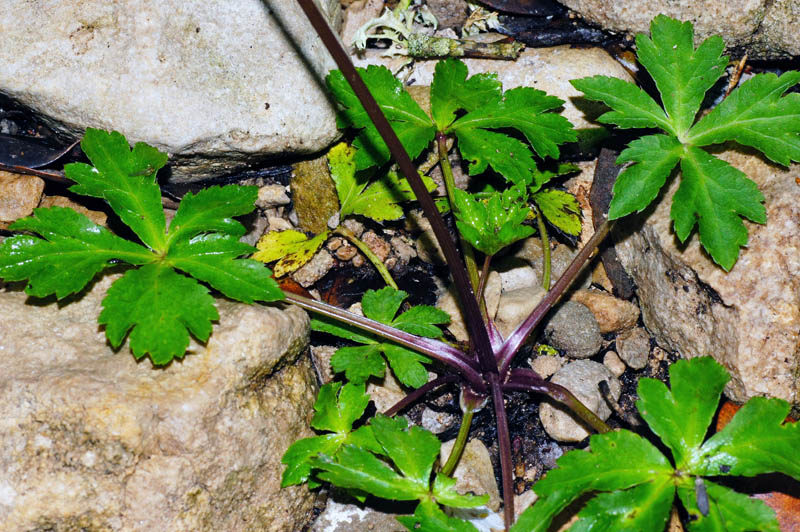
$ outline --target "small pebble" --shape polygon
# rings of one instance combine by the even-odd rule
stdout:
[[[554,314],[549,320],[545,328],[545,334],[549,339],[552,345],[565,351],[566,355],[572,358],[588,358],[598,352],[603,346],[603,339],[597,321],[592,313],[585,305],[572,301],[566,301],[559,306]]]
[[[453,426],[458,422],[458,418],[452,414],[444,412],[437,412],[426,406],[421,415],[421,423],[422,427],[435,434],[443,432]]]
[[[282,185],[272,184],[260,187],[258,191],[258,197],[255,204],[259,208],[264,209],[281,205],[285,205],[290,203],[290,199],[287,193],[286,187]]]
[[[361,239],[378,258],[382,263],[388,258],[391,248],[388,242],[379,236],[373,231],[367,231],[362,234]]]
[[[563,361],[561,357],[549,355],[543,355],[532,360],[530,364],[532,369],[538,373],[543,378],[548,378],[558,371],[563,365]]]
[[[650,352],[650,338],[648,333],[642,328],[635,328],[628,331],[624,331],[617,336],[616,342],[617,350],[621,359],[630,367],[636,369],[641,369],[646,366]]]
[[[618,354],[614,351],[609,351],[604,354],[603,363],[615,376],[619,377],[625,372],[626,368],[625,364],[620,358]]]
[[[327,274],[327,273],[336,263],[332,255],[326,249],[321,249],[310,261],[292,274],[292,278],[298,283],[305,288],[310,286]]]

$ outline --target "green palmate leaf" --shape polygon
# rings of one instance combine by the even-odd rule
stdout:
[[[696,490],[686,485],[679,486],[678,491],[679,498],[689,514],[689,532],[780,532],[774,511],[762,501],[737,493],[730,489],[710,481],[706,480],[704,485],[707,496],[707,510],[701,511],[698,504],[698,495]]]
[[[274,273],[276,277],[281,277],[295,271],[311,260],[327,239],[330,233],[326,231],[314,237],[310,238],[301,232],[293,230],[285,230],[283,231],[271,231],[262,236],[256,244],[258,251],[252,255],[252,258],[263,263],[267,263],[278,260],[274,267]]]
[[[175,357],[182,357],[189,345],[189,332],[202,342],[208,340],[212,327],[211,322],[219,318],[214,302],[207,289],[191,278],[179,274],[167,266],[158,264],[147,264],[139,269],[128,271],[110,287],[103,301],[103,310],[98,318],[99,323],[106,325],[106,336],[115,348],[119,347],[130,330],[130,348],[138,359],[149,353],[154,364],[159,365],[168,363]]]
[[[310,477],[312,470],[312,459],[321,453],[333,457],[344,444],[355,444],[360,447],[376,452],[381,452],[382,448],[375,439],[371,427],[364,426],[352,432],[352,426],[362,415],[369,401],[363,385],[347,384],[333,382],[325,385],[321,388],[314,406],[315,412],[311,425],[315,429],[329,433],[314,437],[301,439],[291,445],[281,460],[287,467],[283,474],[281,485],[284,487],[309,481],[310,488],[318,484]]]
[[[434,120],[439,131],[444,131],[455,120],[457,111],[462,110],[470,112],[483,106],[498,102],[502,96],[502,86],[495,73],[475,75],[467,79],[468,69],[462,61],[453,58],[449,58],[437,63],[433,80],[430,91],[431,109]]]
[[[659,483],[667,481],[674,471],[666,459],[651,443],[639,436],[624,429],[603,434],[593,435],[590,440],[591,452],[575,451],[566,454],[557,461],[558,467],[552,470],[534,486],[534,490],[541,498],[521,515],[513,532],[534,531],[546,531],[553,518],[581,494],[591,491],[610,491],[627,489],[647,482]]]
[[[401,82],[396,79],[386,67],[370,65],[366,70],[358,69],[359,73],[410,156],[415,159],[434,137],[435,129],[431,120],[407,92],[403,88]],[[342,125],[362,130],[353,145],[358,149],[354,160],[357,171],[381,165],[389,160],[389,151],[360,102],[340,71],[333,71],[327,76],[326,81],[329,89],[342,107],[340,117]]]
[[[785,419],[790,410],[790,404],[782,400],[757,397],[752,399],[742,407],[724,429],[713,436],[704,444],[692,465],[692,473],[706,475],[730,475],[753,476],[766,473],[781,472],[800,481],[800,463],[796,458],[797,451],[800,447],[800,423],[784,423]]]
[[[512,128],[522,133],[540,157],[559,157],[558,144],[576,140],[575,132],[567,119],[554,113],[545,113],[561,106],[563,101],[542,91],[528,87],[520,87],[506,91],[501,99],[491,102],[466,114],[451,125],[449,130],[457,133],[463,129],[497,129]],[[497,149],[493,146],[487,146],[488,150]]]
[[[105,199],[124,223],[129,226],[146,245],[157,251],[164,251],[166,244],[166,226],[160,191],[155,179],[156,172],[166,163],[167,155],[143,143],[137,143],[131,151],[126,138],[116,131],[110,133],[90,128],[86,132],[81,144],[82,149],[94,166],[75,162],[64,167],[65,175],[77,183],[69,189],[76,193]]]
[[[344,372],[348,381],[353,383],[362,384],[372,376],[382,378],[385,374],[385,362],[381,355],[383,345],[379,343],[373,343],[368,345],[343,347],[338,349],[331,358],[330,363],[334,373]]]
[[[404,477],[414,482],[421,489],[428,493],[430,488],[432,468],[440,450],[441,444],[438,438],[430,432],[418,426],[407,428],[387,417],[382,415],[377,415],[371,423],[375,437],[399,471]]]
[[[744,173],[725,162],[697,148],[688,147],[680,164],[683,176],[681,186],[673,197],[670,216],[673,221],[676,234],[681,241],[685,241],[695,224],[699,225],[700,241],[716,262],[727,271],[732,267],[738,256],[739,247],[747,245],[747,230],[741,220],[740,215],[758,223],[766,223],[766,210],[762,203],[764,199],[756,184],[747,178]]]
[[[569,81],[573,86],[584,93],[591,100],[602,101],[613,110],[604,114],[597,118],[598,122],[614,124],[622,128],[650,128],[657,127],[671,132],[672,126],[663,109],[642,89],[630,83],[614,77],[604,76],[596,76]]]
[[[653,201],[671,173],[679,162],[683,152],[683,147],[679,141],[673,137],[662,135],[650,135],[633,141],[618,157],[617,165],[631,162],[638,163],[624,169],[615,181],[613,198],[609,208],[609,219],[618,219],[634,212],[641,212]]]
[[[616,530],[661,531],[665,528],[675,496],[675,487],[668,477],[660,481],[648,482],[629,489],[600,494],[588,502],[578,515],[580,520],[570,528],[570,532],[587,532],[595,530],[611,531]]]
[[[693,457],[703,441],[717,407],[721,393],[729,378],[723,367],[710,358],[703,357],[690,360],[681,360],[670,366],[669,370],[671,390],[661,381],[649,378],[640,380],[638,389],[640,398],[636,403],[638,410],[653,432],[671,449],[677,468],[684,468]]]
[[[197,236],[187,241],[180,241],[171,247],[166,257],[168,264],[208,284],[230,298],[247,303],[258,301],[274,301],[283,299],[284,295],[271,276],[271,272],[261,262],[237,258],[252,252],[254,248],[237,240],[236,237],[217,233],[210,233]]]
[[[535,230],[531,227],[523,224],[530,213],[530,209],[526,204],[526,195],[523,190],[515,187],[500,193],[490,193],[485,201],[477,200],[470,194],[459,189],[454,189],[454,196],[457,208],[456,215],[456,224],[463,238],[472,246],[487,255],[493,255],[508,245],[531,235]]]
[[[431,362],[428,358],[398,345],[381,341],[370,335],[365,335],[354,328],[324,319],[313,319],[311,325],[312,329],[324,332],[367,345],[362,346],[339,348],[330,361],[335,372],[345,372],[347,378],[353,382],[362,383],[371,376],[382,377],[385,371],[385,363],[380,354],[385,355],[395,375],[401,383],[415,388],[424,385],[428,378],[424,364]],[[436,325],[449,322],[449,314],[428,306],[416,306],[394,318],[403,302],[409,295],[405,292],[388,287],[377,291],[368,290],[362,300],[362,309],[366,317],[410,333],[435,338],[441,336],[441,329]]]
[[[683,136],[692,125],[706,93],[724,73],[728,60],[727,56],[723,56],[724,43],[719,36],[713,36],[707,39],[695,50],[694,44],[693,25],[688,22],[683,23],[660,14],[651,21],[651,39],[643,34],[636,35],[637,56],[654,80],[662,98],[662,102],[672,125],[670,132],[679,137]]]
[[[800,94],[794,93],[780,97],[788,90],[800,81],[800,72],[789,71],[779,77],[771,73],[758,74],[744,83],[691,129],[687,141],[696,146],[715,144],[733,140],[739,143],[756,148],[772,160],[785,166],[800,159]]]
[[[470,161],[468,169],[470,175],[476,175],[485,171],[489,165],[497,172],[513,183],[523,185],[528,184],[536,167],[531,151],[523,142],[501,133],[475,128],[462,127],[455,131],[458,141],[458,148],[463,158]]]
[[[472,524],[456,518],[447,516],[434,502],[427,500],[423,500],[417,507],[413,516],[398,516],[397,520],[411,531],[440,532],[478,532],[476,528]]]
[[[580,235],[582,226],[581,221],[581,209],[575,196],[564,191],[556,190],[543,190],[532,195],[531,199],[538,207],[545,219],[551,224],[563,232],[572,236],[576,236]]]
[[[258,194],[258,186],[249,186],[229,185],[227,186],[214,186],[202,190],[195,194],[189,192],[184,195],[173,219],[170,224],[167,238],[170,243],[190,238],[202,232],[218,232],[237,237],[244,235],[246,231],[245,227],[232,217],[245,215],[253,211]]]
[[[85,216],[69,208],[54,207],[45,209],[35,209],[33,217],[23,218],[11,224],[10,229],[38,233],[42,238],[26,235],[19,235],[6,239],[0,246],[0,277],[9,281],[28,280],[25,293],[41,298],[55,293],[59,299],[81,290],[114,259],[134,264],[142,264],[152,261],[153,257],[149,250],[137,244],[124,240],[92,222]]]

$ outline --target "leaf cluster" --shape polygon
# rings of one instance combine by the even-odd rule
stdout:
[[[681,183],[672,200],[671,212],[675,233],[681,242],[686,241],[694,227],[698,225],[700,242],[716,263],[728,271],[738,258],[739,248],[747,245],[747,232],[742,217],[761,224],[766,222],[764,199],[756,184],[741,171],[702,148],[730,141],[755,148],[772,161],[784,165],[800,160],[800,93],[783,94],[800,81],[800,72],[790,71],[778,76],[771,73],[757,74],[737,88],[708,114],[696,120],[706,92],[713,87],[724,73],[728,58],[722,54],[725,45],[719,36],[711,36],[695,49],[692,24],[659,15],[651,22],[651,37],[641,34],[636,39],[638,59],[653,79],[660,95],[661,105],[635,85],[613,77],[598,76],[571,81],[589,99],[603,102],[612,109],[598,118],[600,122],[614,124],[621,128],[657,128],[664,132],[640,137],[619,155],[618,164],[631,163],[617,178],[608,218],[615,219],[645,209],[656,197],[676,167],[681,167]]]
[[[154,365],[168,364],[174,357],[182,357],[189,343],[189,333],[201,341],[207,341],[218,314],[208,288],[197,281],[202,281],[230,298],[249,303],[282,299],[284,295],[261,263],[238,257],[251,253],[252,247],[239,241],[246,228],[233,218],[253,211],[258,188],[233,185],[207,188],[196,194],[186,193],[168,229],[155,176],[167,159],[167,155],[143,143],[137,143],[132,150],[121,133],[89,129],[80,145],[92,164],[75,163],[65,166],[65,175],[76,183],[69,190],[79,194],[103,199],[138,238],[139,242],[123,239],[71,209],[56,207],[35,210],[33,216],[16,221],[9,229],[27,232],[7,239],[0,245],[0,277],[10,281],[27,280],[26,293],[36,297],[55,296],[59,299],[80,291],[103,270],[119,262],[133,266],[109,287],[98,322],[105,326],[106,336],[113,347],[118,348],[129,333],[131,350],[138,359],[149,353]]]
[[[706,477],[747,476],[779,472],[800,480],[800,465],[792,458],[800,442],[800,424],[783,422],[791,409],[788,403],[779,399],[754,398],[744,405],[725,428],[706,440],[705,436],[716,410],[723,389],[729,378],[724,368],[708,357],[677,361],[669,370],[671,389],[657,379],[641,379],[636,407],[649,427],[671,452],[672,462],[654,445],[638,434],[622,430],[591,436],[590,451],[571,451],[558,460],[558,466],[533,487],[540,499],[522,515],[512,532],[546,531],[555,516],[584,493],[598,492],[578,514],[579,519],[569,531],[605,530],[663,530],[676,495],[689,514],[689,531],[744,531],[779,532],[773,511],[760,500],[750,498]]]
[[[384,377],[387,361],[398,380],[404,385],[415,388],[422,386],[429,379],[424,364],[430,364],[430,359],[407,348],[360,331],[351,326],[323,317],[312,319],[311,326],[313,330],[324,332],[355,342],[362,345],[339,348],[331,359],[331,365],[335,373],[344,372],[349,382],[360,384],[373,376],[380,378]],[[414,306],[398,315],[401,305],[408,296],[406,292],[389,287],[385,287],[377,291],[368,290],[363,297],[361,304],[364,316],[402,331],[428,338],[438,338],[443,334],[438,326],[450,322],[450,316],[443,310],[425,305]]]
[[[462,495],[455,488],[455,479],[439,474],[433,474],[433,467],[440,452],[441,443],[435,435],[419,427],[410,427],[404,417],[392,418],[380,415],[371,419],[369,424],[353,429],[354,423],[362,417],[369,400],[362,384],[332,382],[322,387],[314,407],[316,411],[310,426],[324,434],[299,440],[290,446],[281,461],[288,466],[283,474],[282,487],[308,482],[311,487],[317,487],[322,480],[345,489],[362,502],[369,495],[385,499],[403,501],[421,501],[413,516],[397,517],[409,530],[448,531],[476,531],[469,523],[447,516],[438,505],[460,508],[471,508],[485,504],[489,496]]]

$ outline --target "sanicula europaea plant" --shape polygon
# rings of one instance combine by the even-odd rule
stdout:
[[[562,103],[537,91],[518,90],[493,100],[495,78],[478,76],[467,79],[464,65],[448,60],[437,65],[437,73],[446,81],[439,86],[435,78],[431,91],[433,121],[417,119],[400,106],[375,100],[364,81],[371,81],[374,88],[399,97],[401,91],[377,80],[384,75],[377,67],[358,72],[311,0],[297,0],[340,69],[328,77],[329,88],[340,96],[345,124],[361,131],[355,142],[357,166],[386,163],[391,155],[415,194],[436,235],[456,287],[469,336],[469,345],[464,351],[432,338],[416,337],[368,317],[354,318],[342,310],[289,294],[288,299],[325,317],[339,320],[433,358],[452,370],[416,389],[386,413],[392,416],[438,386],[455,382],[460,388],[463,419],[453,452],[440,471],[440,477],[451,474],[466,439],[472,414],[491,400],[494,409],[501,468],[505,527],[510,528],[514,516],[509,433],[503,394],[512,391],[540,392],[564,404],[601,434],[610,429],[566,389],[548,382],[530,369],[511,369],[511,362],[530,333],[546,315],[609,231],[610,222],[604,221],[545,298],[507,339],[502,338],[490,319],[481,312],[481,281],[488,275],[488,261],[501,247],[532,232],[521,225],[514,206],[519,206],[536,168],[526,146],[516,139],[489,130],[496,128],[518,128],[540,156],[558,156],[558,144],[575,139],[570,128],[553,127],[561,117],[548,112]],[[718,39],[694,50],[691,25],[660,17],[653,21],[653,38],[658,46],[671,46],[679,53],[665,54],[661,63],[652,53],[645,63],[656,79],[667,112],[659,114],[645,104],[646,117],[638,116],[639,110],[613,99],[609,103],[615,111],[604,120],[626,127],[660,124],[679,141],[666,151],[673,161],[684,160],[685,187],[702,195],[704,190],[716,192],[715,199],[693,204],[695,211],[686,211],[687,204],[672,207],[683,240],[699,218],[701,239],[717,262],[728,270],[737,256],[727,251],[747,243],[736,225],[738,213],[763,222],[763,199],[755,185],[744,176],[693,147],[690,129],[704,94],[723,73]],[[694,144],[701,145],[735,138],[780,156],[780,163],[795,159],[793,148],[776,148],[760,137],[762,127],[746,124],[752,110],[740,103],[750,95],[771,113],[787,121],[797,103],[793,97],[779,98],[795,77],[787,74],[785,84],[762,78],[741,91],[724,110],[712,114],[719,127]],[[463,159],[471,161],[470,174],[480,173],[490,165],[513,185],[482,205],[454,186],[447,156],[447,133],[457,136]],[[374,477],[364,483],[354,478],[359,470],[358,460],[338,454],[330,455],[317,448],[300,458],[285,456],[290,469],[303,462],[306,475],[284,483],[291,484],[310,479],[314,469],[320,478],[359,493],[372,492]],[[435,137],[449,200],[457,220],[463,261],[411,160]],[[638,184],[630,176],[615,191],[614,217],[619,217],[635,209],[620,212],[617,205],[633,195]],[[470,530],[454,523],[433,525],[415,513],[409,528],[429,530]],[[798,143],[796,127],[787,127],[777,134],[777,141]],[[597,82],[584,81],[583,86],[595,89],[592,99],[604,99],[596,90],[611,82],[605,78]],[[483,252],[486,259],[481,277],[472,255],[472,247]],[[666,86],[670,67],[680,74],[671,94]],[[647,172],[646,160],[623,154],[621,161],[639,161],[638,173]],[[404,472],[386,447],[374,446],[377,455],[386,457]],[[656,198],[650,193],[634,203],[639,210]],[[717,228],[711,244],[707,233],[717,220],[728,224]],[[418,509],[429,501],[428,476]],[[675,163],[656,172],[662,184]],[[514,229],[494,243],[491,237],[500,237],[504,222]],[[477,110],[487,99],[497,106]],[[713,66],[712,73],[698,71],[701,65]],[[347,82],[349,93],[335,86]],[[642,49],[650,41],[640,35]],[[398,304],[387,317],[393,319]],[[355,447],[343,445],[349,454]],[[458,85],[461,92],[446,85]]]

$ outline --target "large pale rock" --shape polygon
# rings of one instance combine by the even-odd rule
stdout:
[[[82,299],[65,305],[30,301],[19,291],[0,292],[0,352],[5,363],[0,367],[0,530],[11,532],[36,530],[171,531],[294,531],[303,528],[314,497],[304,486],[280,490],[281,456],[293,441],[312,434],[306,423],[312,412],[315,382],[307,357],[298,358],[307,342],[308,319],[300,309],[245,305],[218,300],[221,319],[206,347],[193,343],[185,359],[158,370],[147,360],[137,363],[126,346],[114,354],[95,322],[110,278],[103,279]]]
[[[235,170],[269,155],[288,152],[309,153],[325,148],[337,135],[333,111],[321,80],[334,64],[295,1],[255,0],[173,2],[168,0],[106,2],[101,0],[49,2],[7,0],[0,11],[0,91],[43,114],[55,128],[79,136],[86,127],[112,128],[125,134],[131,142],[144,141],[172,154],[173,176],[177,181],[208,177]],[[341,17],[338,0],[321,0],[335,26]]]
[[[0,229],[6,229],[9,224],[20,218],[31,215],[35,207],[39,204],[44,187],[44,182],[41,178],[34,176],[17,174],[4,171],[0,171]]]
[[[800,53],[800,38],[795,30],[797,23],[800,19],[800,7],[795,0],[700,0],[696,1],[676,0],[634,0],[623,2],[612,0],[559,0],[563,4],[579,13],[590,22],[616,32],[649,33],[650,21],[659,13],[684,21],[690,21],[694,24],[697,43],[712,35],[721,35],[729,48],[746,48],[750,59],[765,59],[786,57]]]
[[[800,187],[795,181],[799,167],[795,165],[787,171],[766,163],[759,157],[729,150],[721,156],[756,181],[766,198],[767,225],[749,224],[749,247],[742,250],[738,261],[728,274],[717,267],[701,249],[695,232],[686,246],[679,246],[669,219],[669,201],[677,187],[679,180],[675,179],[659,204],[644,221],[634,218],[622,221],[618,229],[631,232],[617,236],[617,252],[624,267],[636,282],[645,325],[655,336],[659,345],[678,351],[686,358],[709,355],[724,365],[733,377],[725,391],[735,401],[744,401],[752,396],[767,395],[782,398],[799,405],[798,378],[800,355]]]

